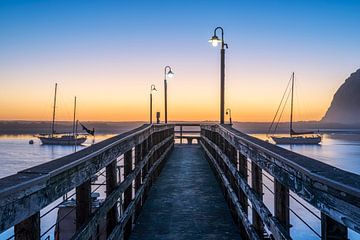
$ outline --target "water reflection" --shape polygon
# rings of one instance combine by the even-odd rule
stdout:
[[[318,145],[278,145],[281,147],[315,159],[325,163],[353,173],[360,174],[360,134],[324,134],[323,136],[322,143]],[[321,232],[320,211],[310,205],[292,192],[289,193],[293,196],[290,199],[290,207],[291,211],[290,216],[290,220],[292,225],[291,232],[292,236],[296,237],[293,239],[320,239],[318,235]],[[263,176],[264,184],[270,188],[270,191],[264,186],[264,201],[266,206],[273,212],[274,195],[270,192],[273,191],[273,183],[265,177]],[[349,229],[349,239],[360,239],[360,235]],[[253,136],[263,140],[268,140],[265,134],[253,134]],[[310,212],[303,207],[305,206],[312,212]],[[305,225],[308,224],[312,229]]]
[[[95,142],[99,142],[115,135],[111,134],[107,134],[105,135],[100,135],[96,136],[96,139],[90,138],[82,145],[75,148],[75,146],[66,146],[46,145],[42,145],[40,141],[35,137],[31,135],[0,135],[0,164],[2,167],[0,173],[0,178],[14,174],[19,171],[61,157],[82,149],[89,146]],[[35,144],[29,144],[29,140],[33,140]]]
[[[0,178],[2,178],[17,173],[17,172],[37,165],[69,154],[87,147],[95,143],[114,136],[114,134],[108,134],[104,135],[97,135],[96,138],[89,138],[82,146],[71,146],[42,145],[40,141],[35,137],[31,135],[0,135],[0,166],[2,166],[0,172]],[[43,234],[56,222],[57,216],[57,208],[50,212],[43,217],[41,217],[41,234]],[[62,198],[60,198],[40,211],[41,216],[62,201]],[[13,228],[11,228],[0,234],[0,239],[6,239],[14,235]],[[49,239],[54,239],[54,228],[52,228],[40,239],[46,239],[50,237]],[[29,144],[30,139],[34,141],[34,144]],[[103,193],[101,197],[105,197]],[[103,188],[101,192],[104,192]]]
[[[75,150],[75,146],[59,146],[41,145],[40,141],[31,135],[0,135],[0,166],[2,166],[0,172],[0,178],[13,174],[21,170],[49,161],[82,149],[93,144],[93,139],[88,139],[83,146],[78,146]],[[354,134],[324,134],[322,143],[319,145],[282,145],[281,147],[291,150],[345,170],[360,174],[360,135]],[[320,215],[319,211],[314,208],[292,193],[295,198],[290,198],[290,207],[293,211],[290,216],[292,225],[291,232],[295,239],[319,239],[300,219],[305,219],[308,224],[318,233],[320,232],[320,222],[318,218]],[[274,201],[272,176],[263,176],[264,183],[270,189],[264,188],[264,202],[269,209],[273,214],[273,203]],[[52,225],[56,219],[57,212],[55,211],[47,215],[41,222],[41,229],[46,229]],[[99,142],[114,135],[98,135],[94,142]],[[349,239],[360,239],[359,235],[349,230]],[[10,230],[0,235],[0,239],[11,236],[13,232]],[[266,134],[254,134],[254,136],[267,141]],[[309,213],[300,203],[306,206],[317,215],[317,217]],[[101,194],[101,198],[105,198],[104,189],[100,189]],[[51,205],[41,211],[43,213],[54,205]],[[34,140],[34,145],[29,144],[30,139]],[[251,182],[251,172],[249,173],[249,182]],[[251,171],[251,165],[247,168]],[[54,233],[51,232],[51,240]],[[99,181],[104,180],[100,177]],[[249,211],[250,216],[252,211]]]
[[[279,146],[298,153],[302,154],[338,168],[355,173],[360,174],[360,134],[323,134],[323,138],[321,144],[315,145],[279,145]],[[259,138],[263,140],[267,140],[266,134],[253,134],[252,136]]]

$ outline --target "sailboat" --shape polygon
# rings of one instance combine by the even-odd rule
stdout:
[[[57,93],[57,82],[55,85],[54,103],[53,106],[53,116],[52,120],[51,133],[49,134],[40,134],[37,136],[44,145],[70,145],[74,146],[83,144],[87,139],[86,135],[81,135],[77,134],[76,108],[76,98],[75,96],[74,107],[73,129],[72,133],[56,133],[55,128],[56,105]]]
[[[283,137],[281,137],[271,136],[272,140],[277,144],[318,144],[320,143],[322,139],[321,135],[317,134],[314,134],[316,133],[312,131],[306,132],[296,132],[293,128],[293,111],[294,107],[293,104],[294,86],[294,82],[295,76],[293,71],[291,78],[291,102],[290,123],[290,127],[289,136]],[[272,123],[269,129],[269,131],[270,131],[276,117],[277,113],[276,114]]]

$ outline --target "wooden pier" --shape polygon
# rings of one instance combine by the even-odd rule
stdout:
[[[149,197],[136,223],[134,231],[130,239],[136,240],[143,239],[239,239],[240,235],[238,229],[232,220],[231,216],[223,197],[221,190],[211,169],[205,158],[204,153],[199,145],[181,145],[177,144],[168,159],[161,174],[151,189]]]
[[[309,226],[320,239],[348,239],[348,228],[360,233],[360,176],[336,168],[255,138],[240,132],[227,125],[209,124],[154,124],[146,125],[96,144],[73,154],[24,170],[14,175],[0,179],[0,234],[6,231],[13,233],[8,239],[53,239],[50,229],[41,229],[41,220],[51,211],[56,211],[62,202],[69,201],[70,197],[74,198],[73,216],[74,232],[71,239],[281,239],[296,239],[296,233],[291,232],[292,221],[290,215],[293,211],[290,205],[290,198],[299,199],[303,202],[304,210],[316,216],[321,224],[321,231],[317,232]],[[92,194],[97,191],[96,185],[104,186],[106,195],[95,209]],[[273,192],[272,206],[267,206],[263,200],[264,187]],[[182,128],[197,126],[199,130],[185,130]],[[56,228],[65,218],[56,221],[52,228]],[[66,239],[57,231],[57,239]],[[312,212],[307,205],[317,209],[317,213]],[[190,141],[194,144],[183,144],[183,139]],[[102,177],[106,180],[98,184],[97,179]],[[266,184],[265,177],[270,184]],[[181,127],[180,131],[174,129]]]

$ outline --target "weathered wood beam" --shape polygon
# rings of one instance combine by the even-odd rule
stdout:
[[[239,174],[247,185],[248,178],[247,169],[247,158],[242,155],[238,153],[237,164],[233,167],[237,166],[237,170]],[[247,216],[248,216],[248,200],[245,193],[244,192],[237,182],[235,177],[235,180],[237,185],[236,192],[241,205],[243,209]],[[239,227],[241,232],[245,232],[245,226],[241,224],[241,221]],[[247,238],[245,236],[241,236],[245,239]]]
[[[133,153],[132,149],[131,149],[124,154],[124,178],[125,178],[132,172],[133,158]],[[132,200],[132,195],[133,181],[125,191],[124,194],[124,199],[123,208],[126,212],[126,210]],[[130,219],[125,226],[125,230],[124,237],[126,239],[128,239],[132,230],[132,217],[130,217]]]
[[[208,137],[203,136],[203,141],[207,143],[220,157],[222,160],[228,167],[240,187],[252,204],[253,209],[257,210],[257,214],[261,217],[263,223],[265,223],[268,228],[272,233],[275,239],[291,239],[288,233],[282,226],[276,218],[274,217],[261,199],[259,199],[258,194],[249,186],[247,182],[238,172],[236,167],[232,165],[230,161],[224,153],[220,149],[217,145],[207,138]]]
[[[143,157],[143,144],[141,143],[135,146],[135,166],[138,166]],[[135,193],[136,195],[139,190],[141,185],[141,171],[136,175],[135,182]],[[141,206],[141,202],[140,200],[136,207],[135,216],[134,214],[136,220],[140,212]]]
[[[145,190],[150,182],[151,177],[154,172],[159,166],[173,147],[173,143],[171,143],[163,154],[152,166],[149,170],[147,175],[144,179],[144,181],[135,197],[129,205],[128,207],[121,218],[118,225],[116,227],[112,233],[108,238],[108,240],[115,240],[122,239],[125,233],[123,230],[124,227],[130,219],[134,212],[136,207],[136,204],[140,201],[142,196],[145,194]]]
[[[170,142],[171,144],[167,148],[163,155],[159,159],[163,160],[171,149],[173,145],[172,140],[174,136],[170,136],[165,139],[157,145],[153,146],[144,158],[126,178],[117,187],[105,200],[105,201],[97,211],[93,215],[87,225],[84,226],[81,230],[77,232],[76,236],[73,237],[74,240],[88,240],[91,236],[96,230],[96,227],[99,223],[101,219],[105,217],[107,212],[116,204],[121,197],[125,190],[129,188],[136,177],[147,163],[149,162],[151,157],[157,149],[163,146],[167,146]],[[146,180],[146,174],[143,180],[143,185]],[[116,227],[117,229],[120,223]],[[129,204],[128,208],[131,206]],[[125,211],[124,215],[126,213],[126,209]],[[116,230],[114,228],[113,232]],[[143,199],[143,193],[142,196]]]
[[[24,220],[16,225],[15,224],[14,230],[15,240],[25,240],[23,239],[30,240],[36,240],[40,239],[40,231],[41,233],[40,226],[40,214],[39,212],[35,214]]]
[[[117,161],[115,160],[106,167],[106,197],[110,196],[112,192],[116,189],[117,185]],[[107,235],[108,237],[116,225],[118,216],[117,206],[115,205],[108,211],[106,219],[107,220],[106,224],[107,230]]]
[[[91,182],[92,181],[88,180],[76,188],[76,227],[77,231],[79,229],[89,220],[91,212]]]
[[[246,184],[247,182],[248,176],[247,158],[243,155],[239,153],[239,157],[238,159],[239,163],[238,172]],[[246,195],[240,187],[238,193],[240,202],[246,213],[248,213],[248,200],[246,196]]]
[[[251,170],[252,178],[251,176],[252,184],[252,188],[256,194],[258,199],[262,202],[263,202],[263,191],[262,170],[255,164],[257,163],[252,162],[251,165]],[[253,207],[252,210],[252,220],[254,227],[256,230],[261,239],[263,239],[264,232],[264,228],[261,217],[258,213],[258,209],[257,209]]]
[[[231,185],[227,179],[224,173],[221,169],[215,158],[213,157],[208,149],[203,142],[200,142],[200,143],[211,162],[211,165],[214,167],[228,194],[235,207],[236,211],[242,222],[242,223],[245,227],[246,232],[249,239],[259,239],[259,236],[247,217],[247,215],[242,208],[240,203],[235,192],[231,187]]]
[[[39,211],[46,206],[89,179],[101,169],[107,166],[115,159],[130,149],[134,146],[148,138],[152,133],[173,128],[173,125],[144,125],[144,126],[106,140],[72,154],[26,170],[22,171],[15,175],[0,179],[0,233],[11,227]]]
[[[321,216],[321,239],[324,240],[347,240],[348,238],[348,229],[343,225],[334,220],[326,215],[322,213]]]
[[[290,215],[289,194],[289,189],[285,186],[275,179],[274,180],[274,213],[277,218],[287,232],[290,233],[290,226],[291,228],[290,219]]]
[[[277,180],[306,201],[338,222],[360,233],[360,188],[355,186],[360,186],[360,176],[355,174],[344,171],[320,162],[314,159],[303,156],[247,135],[236,130],[225,126],[203,126],[203,128],[220,134],[225,138],[243,154],[248,157]]]

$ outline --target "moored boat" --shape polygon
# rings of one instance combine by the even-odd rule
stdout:
[[[84,143],[87,139],[87,138],[88,137],[84,136],[65,134],[50,134],[48,135],[38,135],[38,137],[42,143],[42,144],[47,145],[80,145]]]
[[[279,137],[271,136],[272,140],[277,144],[318,144],[322,141],[321,136],[299,136],[283,137]]]
[[[43,145],[70,145],[74,146],[83,144],[87,139],[87,136],[84,134],[77,134],[77,127],[78,121],[76,121],[76,98],[75,96],[74,105],[74,112],[73,125],[73,129],[72,133],[68,133],[62,134],[56,133],[55,128],[56,105],[57,94],[57,82],[55,85],[54,103],[53,106],[53,116],[51,129],[51,133],[49,134],[41,134],[37,135]],[[93,129],[92,134],[93,135],[94,134],[94,130]]]
[[[319,144],[322,140],[322,139],[321,135],[312,131],[304,132],[298,132],[294,131],[293,126],[293,112],[294,106],[293,102],[294,90],[294,82],[295,76],[293,71],[290,81],[291,79],[291,102],[290,123],[290,127],[289,136],[280,137],[276,136],[271,136],[271,139],[277,144]],[[269,128],[269,132],[268,133],[270,132],[281,107],[283,101],[289,86],[289,83],[286,89],[274,118]],[[278,124],[277,122],[275,129],[275,131],[276,131]],[[284,108],[283,106],[281,113],[281,115]],[[280,121],[281,116],[280,114],[279,121]],[[286,103],[285,101],[284,106]]]

